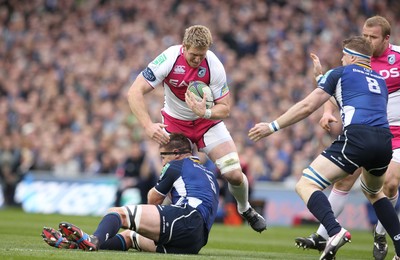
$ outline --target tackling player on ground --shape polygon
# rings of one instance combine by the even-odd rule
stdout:
[[[54,247],[69,249],[79,248],[88,251],[96,251],[100,249],[125,251],[131,248],[141,251],[163,253],[186,254],[197,254],[203,246],[207,244],[208,236],[217,213],[219,194],[219,187],[213,172],[209,171],[200,164],[199,158],[192,156],[191,145],[190,141],[182,134],[171,134],[169,143],[160,145],[160,153],[164,167],[159,180],[155,187],[150,190],[148,194],[149,205],[132,205],[110,208],[99,224],[93,235],[89,235],[77,226],[64,221],[59,224],[60,231],[45,227],[42,233],[45,242]],[[170,196],[171,205],[161,205],[167,196]],[[120,228],[128,229],[118,234]]]

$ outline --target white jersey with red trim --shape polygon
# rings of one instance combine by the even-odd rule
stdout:
[[[381,56],[371,58],[371,65],[373,70],[377,71],[380,75],[384,77],[388,90],[389,96],[387,108],[388,118],[390,129],[394,137],[392,140],[393,149],[397,149],[400,148],[400,46],[389,44],[389,46]]]
[[[163,110],[169,115],[177,119],[192,121],[199,118],[187,105],[185,101],[185,95],[189,82],[194,81],[202,81],[207,84],[211,88],[215,102],[225,96],[230,92],[226,80],[226,74],[222,63],[212,51],[208,50],[204,59],[198,68],[193,68],[189,66],[184,57],[183,52],[182,45],[175,45],[167,49],[151,62],[142,74],[149,84],[154,88],[162,84],[164,88],[165,100]]]

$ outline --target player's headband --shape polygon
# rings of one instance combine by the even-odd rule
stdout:
[[[348,54],[354,56],[360,57],[361,58],[370,59],[371,57],[371,56],[363,54],[358,52],[345,47],[344,49],[343,47],[343,53]]]

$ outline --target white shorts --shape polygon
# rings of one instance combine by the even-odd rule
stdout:
[[[394,151],[393,149],[392,160],[393,161],[399,163],[400,163],[400,149],[395,149]]]
[[[182,120],[174,118],[162,110],[161,112],[163,119],[163,123],[168,126],[164,129],[169,133],[175,132],[183,134],[190,139],[192,143],[196,144],[196,145],[199,150],[208,154],[214,147],[222,143],[233,140],[227,128],[223,121],[219,120],[212,120],[201,118],[197,119],[193,121]]]

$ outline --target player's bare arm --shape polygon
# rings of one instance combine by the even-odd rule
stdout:
[[[293,124],[305,118],[311,114],[330,98],[330,95],[321,89],[317,88],[312,92],[304,99],[293,106],[286,112],[272,123],[277,124],[273,126],[269,123],[262,122],[257,124],[252,128],[250,130],[248,135],[251,140],[256,141],[261,139],[270,135],[281,128],[284,128]]]
[[[158,192],[157,192],[155,188],[153,187],[148,193],[147,200],[148,198],[148,204],[159,205],[161,205],[163,202],[165,198],[165,196],[164,196]]]
[[[129,89],[127,96],[130,108],[132,112],[136,117],[142,126],[145,130],[146,134],[153,140],[160,144],[164,144],[169,141],[169,137],[163,129],[167,126],[161,123],[153,123],[148,112],[146,104],[145,105],[144,95],[152,91],[153,87],[150,85],[148,83],[140,73]]]
[[[320,126],[325,130],[329,132],[330,132],[331,129],[330,126],[331,123],[337,123],[338,121],[336,117],[335,118],[334,113],[338,108],[336,104],[332,102],[334,102],[333,98],[332,98],[324,104],[324,111],[322,116],[319,122]]]
[[[216,101],[215,102],[214,100],[215,104],[211,109],[212,113],[211,114],[211,119],[217,120],[218,119],[223,119],[228,117],[230,113],[230,93],[222,98]],[[203,97],[202,101],[197,101],[195,96],[192,92],[188,91],[185,94],[185,96],[186,102],[188,106],[194,113],[200,117],[204,117],[206,110],[206,93]]]

